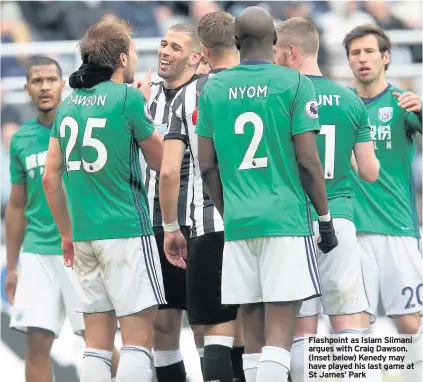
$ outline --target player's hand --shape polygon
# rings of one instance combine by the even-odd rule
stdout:
[[[336,236],[332,218],[327,222],[318,221],[319,226],[319,230],[320,236],[317,241],[317,244],[320,250],[324,253],[328,253],[332,250],[338,245],[338,241]]]
[[[131,85],[136,88],[143,94],[147,101],[149,101],[151,90],[150,88],[151,76],[152,71],[150,67],[147,71],[145,76],[143,80],[139,80],[135,82]]]
[[[15,296],[18,278],[18,272],[16,268],[12,269],[7,269],[7,275],[5,283],[5,289],[7,298],[10,304],[13,305]]]
[[[184,236],[179,229],[178,230],[164,233],[164,252],[169,262],[173,265],[181,268],[186,270],[186,262],[185,262],[187,255],[187,243]]]
[[[401,108],[406,109],[407,112],[421,112],[422,108],[422,103],[418,97],[418,96],[413,93],[414,92],[406,91],[401,94],[397,92],[392,93],[397,99],[399,101],[398,104]]]
[[[67,267],[73,267],[74,259],[74,248],[72,239],[68,237],[62,237],[62,252],[64,260],[64,265]]]

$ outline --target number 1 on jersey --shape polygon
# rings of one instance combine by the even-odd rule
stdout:
[[[322,125],[319,133],[325,135],[325,160],[324,167],[325,179],[334,179],[335,150],[335,125]]]
[[[267,167],[268,161],[268,157],[255,158],[254,155],[255,155],[262,138],[264,130],[264,125],[262,120],[259,115],[253,112],[246,112],[240,115],[239,115],[235,122],[235,134],[244,134],[244,127],[248,122],[252,123],[254,127],[254,131],[252,139],[243,159],[238,169],[241,170],[263,168]]]

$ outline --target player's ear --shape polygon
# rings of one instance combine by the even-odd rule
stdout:
[[[189,66],[194,66],[198,65],[200,61],[202,56],[202,52],[200,51],[198,52],[193,52],[191,55],[189,64],[191,65]]]
[[[238,51],[239,49],[240,51],[240,42],[238,37],[236,36],[234,37],[235,41],[235,45]]]
[[[61,80],[61,85],[62,91],[65,89],[66,85],[66,81],[65,80]]]
[[[128,63],[128,58],[126,54],[125,53],[121,53],[119,57],[119,64],[124,67],[126,67]]]
[[[382,57],[385,65],[388,65],[390,62],[390,51],[388,50],[386,51],[382,54]]]
[[[277,43],[277,35],[275,30],[274,33],[273,45],[276,45]]]

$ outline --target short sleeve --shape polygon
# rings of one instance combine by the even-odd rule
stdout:
[[[50,136],[54,138],[59,138],[60,134],[60,129],[59,122],[60,116],[59,118],[59,113],[60,112],[56,113],[55,119],[50,133]]]
[[[356,127],[356,143],[360,143],[365,142],[372,141],[372,139],[370,133],[370,124],[367,110],[365,106],[362,102],[363,101],[359,100],[360,102],[359,107],[360,105],[359,114],[358,124]]]
[[[206,96],[204,90],[203,90],[200,95],[198,103],[198,112],[196,129],[195,131],[197,135],[209,138],[213,138],[214,132],[213,125],[210,119],[207,111],[206,100]]]
[[[26,184],[26,171],[24,165],[19,157],[19,150],[17,146],[17,139],[16,134],[11,138],[10,149],[10,176],[12,184]]]
[[[407,128],[412,132],[417,132],[422,133],[422,112],[418,113],[410,112],[405,111],[405,119],[406,119],[405,123]]]
[[[184,115],[183,110],[184,104],[183,106],[184,95],[186,90],[183,88],[177,93],[172,102],[170,108],[166,133],[164,137],[165,140],[171,139],[175,139],[180,140],[187,144],[188,140],[186,128],[187,122],[183,120],[185,116]]]
[[[292,107],[292,136],[311,131],[319,132],[320,128],[318,116],[318,110],[315,90],[311,80],[299,73],[299,81],[297,90]]]
[[[123,113],[130,126],[137,141],[143,140],[151,136],[155,129],[152,117],[145,97],[136,88],[127,87],[126,92],[126,98]]]

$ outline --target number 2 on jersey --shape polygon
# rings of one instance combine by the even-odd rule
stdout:
[[[60,135],[63,139],[66,135],[66,127],[69,127],[70,131],[70,135],[65,152],[65,160],[68,171],[80,171],[81,163],[82,162],[84,170],[88,172],[96,172],[102,169],[106,164],[108,156],[107,149],[101,141],[91,136],[93,128],[104,128],[108,119],[102,118],[88,118],[85,129],[82,144],[82,146],[94,148],[97,152],[97,159],[93,162],[88,162],[81,158],[81,161],[69,160],[70,155],[77,142],[79,127],[77,121],[73,118],[68,116],[63,119],[60,126]]]
[[[244,134],[244,127],[248,122],[252,123],[254,127],[254,131],[252,139],[243,159],[238,169],[241,170],[263,168],[267,167],[268,161],[268,157],[255,158],[254,155],[255,155],[262,138],[264,130],[264,125],[262,120],[259,115],[253,112],[245,112],[238,116],[235,122],[235,134]]]
[[[324,169],[325,179],[334,179],[335,150],[335,125],[322,125],[319,133],[325,135],[325,158]]]

